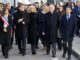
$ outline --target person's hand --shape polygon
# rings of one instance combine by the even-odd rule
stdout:
[[[24,20],[22,23],[23,24],[25,24]]]
[[[7,32],[7,29],[4,28],[3,31],[6,32]]]
[[[45,35],[45,32],[42,32],[42,35]]]
[[[7,25],[5,24],[2,26],[5,28],[7,28]]]
[[[18,20],[18,24],[19,23],[23,21],[23,18],[22,18]]]
[[[16,26],[14,26],[14,29],[16,29]]]

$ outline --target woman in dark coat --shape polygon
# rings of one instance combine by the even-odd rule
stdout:
[[[9,51],[11,44],[11,28],[12,22],[12,18],[9,14],[9,13],[8,9],[5,9],[4,7],[2,14],[2,16],[0,16],[0,43],[2,46],[2,53],[5,58],[8,58]],[[6,23],[7,21],[7,25]],[[6,22],[5,23],[5,21],[6,21]]]
[[[28,39],[31,44],[32,54],[33,55],[37,54],[36,53],[36,42],[38,34],[37,36],[38,32],[37,34],[37,17],[36,8],[32,5],[28,8],[29,10],[29,15],[30,19],[29,17],[30,20],[28,26]]]
[[[22,54],[24,56],[26,53],[26,39],[27,33],[26,29],[28,22],[28,18],[27,18],[25,13],[24,10],[24,5],[22,4],[18,6],[18,9],[16,13],[15,12],[14,23],[14,29],[16,27],[15,33],[16,35],[17,43],[18,41],[19,54]]]
[[[62,50],[62,39],[61,40],[60,25],[58,30],[58,36],[57,36],[57,45],[58,45],[58,48],[59,50]],[[61,18],[65,14],[65,11],[64,9],[63,6],[59,6],[59,10],[58,10],[58,13],[60,17],[60,21],[61,21]],[[60,24],[61,25],[61,24]]]

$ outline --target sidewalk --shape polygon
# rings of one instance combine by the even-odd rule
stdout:
[[[75,55],[78,59],[79,57],[79,60],[80,60],[80,38],[76,37],[75,36],[73,43],[73,51],[74,57]]]

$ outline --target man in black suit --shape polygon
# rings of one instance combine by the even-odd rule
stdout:
[[[55,5],[51,4],[50,3],[49,8],[50,12],[46,14],[46,18],[45,25],[46,23],[45,28],[45,33],[47,44],[47,54],[51,53],[50,52],[50,48],[52,45],[52,56],[54,60],[56,59],[54,59],[56,55],[56,46],[57,36],[57,32],[59,25],[59,20],[60,22],[59,18],[59,14],[55,12]]]
[[[66,56],[67,50],[68,52],[68,60],[71,60],[71,56],[72,46],[73,39],[76,29],[76,21],[75,23],[76,19],[76,18],[74,14],[72,15],[71,13],[72,11],[70,7],[68,7],[70,6],[66,7],[66,14],[62,16],[61,23],[61,30],[63,42],[63,53],[62,57],[64,58]],[[68,45],[67,46],[67,44],[68,44]]]

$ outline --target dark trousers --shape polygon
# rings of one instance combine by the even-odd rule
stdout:
[[[36,54],[36,44],[31,44],[31,49],[33,54],[35,52]]]
[[[80,18],[78,22],[77,21],[77,25],[76,29],[77,27],[76,34],[79,35],[80,35],[79,31],[80,29]]]
[[[19,51],[23,53],[24,55],[26,52],[26,39],[21,39],[23,40],[19,39],[17,40],[18,42],[18,47]]]
[[[10,46],[8,45],[2,44],[2,52],[3,56],[7,57],[9,53],[9,50]]]
[[[41,33],[40,32],[38,38],[37,36],[36,47],[38,46],[39,39],[39,37],[44,47],[46,47],[46,44],[45,35],[41,35],[43,34]]]
[[[57,45],[59,50],[62,50],[62,39],[61,38],[57,38]]]
[[[52,56],[55,57],[56,55],[56,42],[55,42],[51,44],[49,43],[47,43],[47,54],[50,54],[50,50],[52,46]]]
[[[11,47],[12,47],[14,39],[14,34],[15,36],[14,32],[12,32],[11,41]]]
[[[71,57],[72,49],[72,41],[63,41],[63,51],[65,55],[68,51],[68,57]]]

